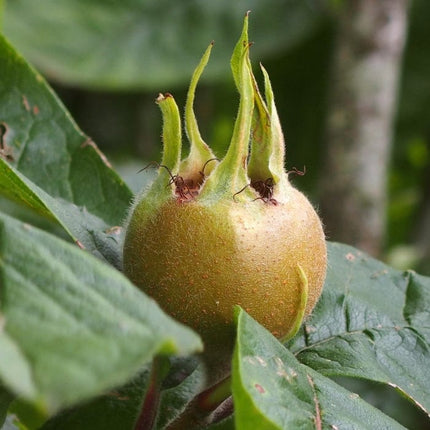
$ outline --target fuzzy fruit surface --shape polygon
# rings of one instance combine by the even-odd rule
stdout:
[[[159,170],[153,184],[138,196],[129,214],[123,253],[124,271],[134,284],[156,300],[165,311],[200,334],[205,345],[205,361],[210,372],[222,372],[217,367],[231,354],[235,336],[234,308],[237,304],[280,339],[290,338],[296,333],[304,317],[311,312],[321,293],[326,271],[326,246],[321,221],[307,198],[289,183],[289,173],[305,174],[299,170],[285,171],[285,144],[268,72],[261,66],[264,82],[264,95],[259,89],[249,57],[248,14],[244,18],[243,30],[232,54],[230,65],[240,97],[238,111],[230,143],[224,158],[218,159],[201,137],[193,108],[196,85],[209,57],[213,44],[209,45],[192,76],[185,107],[185,129],[190,145],[189,155],[182,160],[182,128],[179,110],[171,94],[160,94],[157,101],[163,116],[163,151],[161,163],[150,163]]]
[[[224,200],[211,204],[194,201],[185,202],[173,197],[155,210],[150,217],[146,216],[147,206],[140,212],[138,204],[128,227],[124,250],[124,270],[128,277],[145,292],[156,300],[165,311],[180,321],[196,330],[201,336],[207,349],[214,350],[231,346],[234,339],[233,306],[239,305],[277,337],[282,337],[290,330],[295,320],[303,288],[299,265],[308,279],[308,297],[305,314],[309,314],[317,301],[322,289],[326,267],[326,245],[321,223],[315,211],[305,196],[290,185],[287,196],[277,205],[265,203],[261,200],[237,203],[232,200]]]

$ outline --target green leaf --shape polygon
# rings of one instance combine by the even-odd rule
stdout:
[[[75,240],[80,242],[94,252],[98,250],[104,257],[118,266],[118,246],[115,241],[118,231],[110,229],[121,224],[124,218],[131,199],[131,193],[124,183],[111,168],[105,157],[91,140],[80,131],[64,107],[38,73],[33,70],[0,35],[0,73],[2,77],[0,84],[0,122],[3,128],[2,143],[2,154],[6,161],[0,158],[0,193],[32,208],[42,215],[58,221]]]
[[[320,17],[318,8],[313,8],[300,0],[268,0],[261,2],[218,0],[214,2],[199,2],[188,0],[173,3],[166,0],[108,0],[45,0],[36,5],[33,0],[16,0],[8,2],[4,21],[5,33],[19,49],[47,75],[53,79],[88,87],[125,89],[136,88],[166,89],[189,81],[195,61],[210,41],[215,39],[218,52],[225,54],[216,56],[207,75],[209,79],[219,79],[226,76],[225,63],[231,49],[231,44],[236,38],[243,15],[251,6],[257,25],[253,34],[258,43],[256,55],[260,58],[262,53],[270,54],[295,44],[309,34]]]
[[[0,429],[6,419],[7,415],[7,411],[11,402],[12,402],[14,396],[2,386],[0,384]]]
[[[113,389],[104,395],[91,400],[87,403],[70,408],[53,417],[42,426],[39,430],[77,430],[132,430],[147,386],[149,373],[147,368],[135,378],[124,386]]]
[[[0,379],[10,391],[35,404],[41,410],[50,413],[124,383],[156,354],[189,354],[202,348],[199,338],[191,330],[176,323],[162,312],[156,303],[138,290],[120,273],[91,256],[55,237],[0,214],[0,259],[1,303],[0,314],[4,322],[0,337]]]
[[[39,429],[42,424],[46,421],[46,412],[41,410],[38,406],[28,402],[18,397],[14,400],[10,406],[8,411],[8,415],[12,415],[16,418],[14,423],[24,430],[28,428],[29,430]]]
[[[217,423],[213,424],[208,427],[208,429],[213,430],[235,430],[234,420],[234,416],[228,416],[230,417],[224,419]]]
[[[326,375],[357,377],[387,384],[398,389],[428,414],[430,410],[430,375],[428,371],[430,360],[430,279],[411,272],[402,272],[395,270],[349,246],[338,244],[329,244],[329,268],[323,294],[312,315],[305,323],[300,335],[290,343],[290,348],[301,362]]]
[[[198,364],[187,359],[187,361],[181,360],[175,364],[176,377],[180,377],[179,383],[171,376],[165,383],[161,395],[161,400],[157,420],[154,429],[161,430],[165,428],[184,411],[187,405],[204,387],[206,376],[204,369],[202,365],[196,366]],[[189,373],[184,379],[184,372]]]
[[[8,414],[6,418],[6,420],[4,424],[1,428],[1,430],[28,430],[26,426],[22,424],[14,414]]]
[[[118,226],[110,227],[101,219],[89,213],[85,207],[80,207],[70,202],[52,197],[3,160],[0,158],[0,193],[9,198],[29,207],[41,215],[58,222],[75,242],[82,248],[86,249],[98,257],[107,261],[117,268],[121,268],[121,252],[120,248],[122,228]]]
[[[149,377],[149,372],[147,369],[124,386],[117,388],[104,395],[92,400],[84,405],[80,405],[62,412],[45,423],[41,430],[54,430],[58,429],[65,430],[132,430],[147,388]],[[191,357],[182,358],[171,357],[172,370],[163,384],[158,418],[155,428],[160,429],[165,428],[166,424],[174,419],[182,412],[186,405],[198,391],[205,379],[201,368],[196,368],[196,361]]]
[[[324,428],[341,429],[404,429],[401,425],[360,399],[359,396],[344,389],[332,381],[304,365],[300,364],[291,352],[286,349],[281,343],[243,311],[239,309],[237,317],[238,332],[233,363],[233,393],[235,409],[236,430],[255,428],[262,429],[320,429]]]

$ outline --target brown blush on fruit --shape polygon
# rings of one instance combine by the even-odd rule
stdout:
[[[174,198],[161,207],[156,214],[145,223],[140,224],[137,216],[129,226],[124,254],[124,270],[133,282],[157,301],[165,311],[196,330],[206,343],[216,347],[232,343],[234,336],[233,305],[238,304],[276,336],[281,337],[286,334],[295,320],[301,289],[301,280],[297,265],[301,266],[308,279],[308,299],[306,314],[311,312],[320,294],[325,275],[326,265],[325,239],[319,218],[307,199],[298,191],[291,186],[289,201],[275,206],[258,201],[238,205],[232,201],[213,205],[202,205],[197,202],[184,203]]]

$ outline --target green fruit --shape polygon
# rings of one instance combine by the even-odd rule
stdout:
[[[135,284],[156,300],[167,313],[196,330],[202,337],[209,352],[230,351],[234,338],[233,307],[238,304],[276,336],[282,338],[288,337],[296,332],[303,318],[311,312],[320,295],[326,272],[326,249],[324,233],[318,216],[306,197],[290,185],[284,166],[284,144],[269,79],[264,69],[266,101],[261,96],[250,68],[246,18],[243,32],[232,56],[233,73],[241,98],[239,112],[230,146],[224,159],[218,163],[199,134],[192,107],[196,84],[208,60],[211,46],[207,50],[193,77],[186,105],[186,130],[192,146],[189,157],[181,163],[181,125],[177,106],[170,94],[157,98],[164,117],[163,135],[164,152],[158,175],[152,186],[138,197],[129,217],[124,247],[124,271]],[[251,139],[251,155],[248,148]]]

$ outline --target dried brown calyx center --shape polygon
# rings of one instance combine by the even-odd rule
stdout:
[[[167,186],[175,186],[174,193],[179,202],[184,202],[194,200],[199,193],[201,187],[207,176],[206,175],[205,170],[208,164],[215,161],[220,161],[216,158],[211,158],[205,162],[201,170],[200,170],[192,177],[185,177],[178,174],[173,174],[169,167],[154,161],[150,163],[139,171],[140,172],[145,170],[149,167],[162,168],[166,170],[170,178],[166,185]]]
[[[178,174],[173,176],[168,168],[166,168],[171,178],[169,182],[169,185],[175,184],[175,194],[178,200],[182,202],[193,200],[199,193],[201,187],[205,180],[207,176],[205,172],[206,168],[209,163],[216,162],[220,162],[215,156],[206,161],[200,170],[191,177],[184,177]],[[165,167],[164,165],[159,167]]]
[[[270,177],[265,180],[252,181],[250,185],[257,191],[260,196],[256,199],[261,199],[266,203],[270,203],[276,205],[277,203],[276,199],[273,198],[274,186],[275,184],[273,178]]]
[[[173,175],[168,185],[175,184],[175,194],[178,200],[182,202],[190,201],[195,199],[195,198],[199,193],[200,188],[203,181],[196,181],[192,179],[185,179],[179,175]]]
[[[256,180],[252,181],[240,190],[233,195],[233,198],[236,202],[236,196],[243,192],[246,188],[250,187],[254,189],[259,195],[259,197],[255,198],[254,201],[261,200],[265,203],[269,203],[274,205],[278,205],[278,201],[273,197],[275,183],[272,177],[270,177],[265,180]]]

